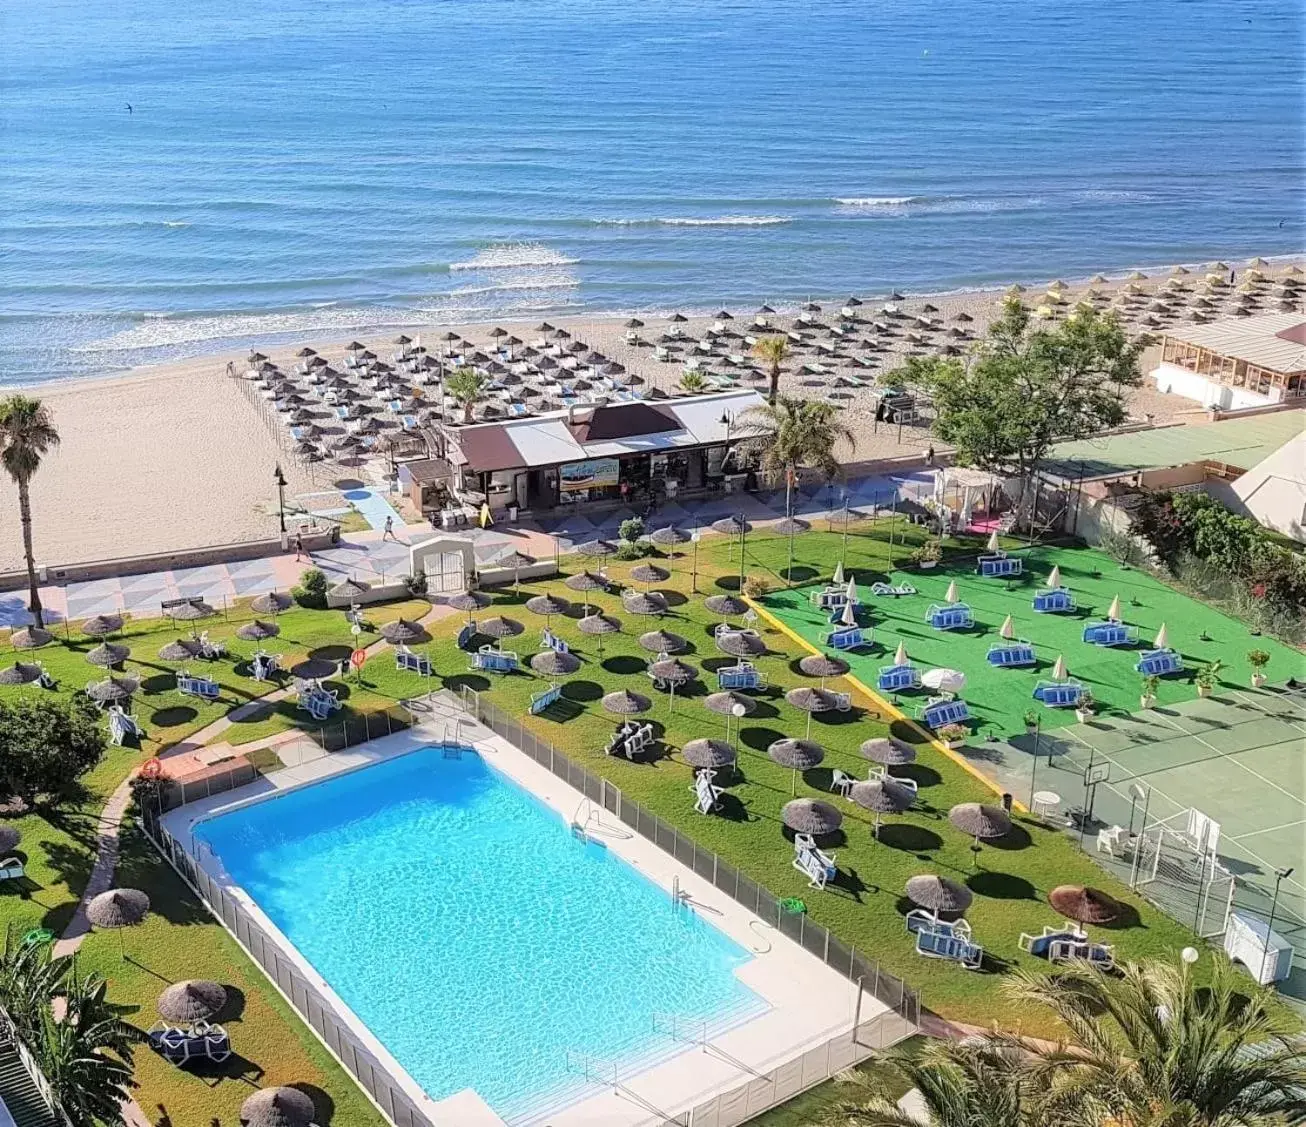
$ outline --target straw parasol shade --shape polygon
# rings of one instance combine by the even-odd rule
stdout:
[[[12,853],[17,847],[21,839],[21,831],[10,825],[0,825],[0,854],[5,855]]]
[[[834,710],[837,706],[837,700],[834,694],[825,689],[802,686],[788,691],[785,695],[786,701],[793,706],[808,713],[806,736],[810,737],[812,713]]]
[[[1009,816],[1002,808],[978,803],[963,803],[952,807],[948,816],[949,822],[957,829],[973,837],[973,850],[977,855],[981,840],[992,840],[1003,837],[1010,831],[1012,823]],[[973,853],[972,863],[976,860]]]
[[[690,538],[688,534],[672,526],[666,526],[656,530],[648,536],[649,541],[660,547],[668,547],[687,542]]]
[[[650,664],[649,673],[656,679],[672,685],[688,683],[698,676],[697,670],[691,665],[676,658],[669,658],[664,660],[656,661]]]
[[[908,809],[914,802],[914,794],[907,788],[889,778],[877,780],[856,782],[852,787],[849,796],[854,803],[874,813],[873,836],[877,837],[882,814],[898,814]]]
[[[32,683],[40,678],[43,669],[39,664],[18,662],[0,671],[0,684],[11,685],[20,685]]]
[[[567,577],[564,581],[564,585],[573,591],[584,592],[599,590],[606,590],[608,585],[605,579],[589,571],[583,571]]]
[[[452,596],[447,599],[447,605],[456,610],[465,612],[469,614],[490,604],[490,598],[479,592],[464,592]]]
[[[156,1004],[159,1015],[168,1021],[189,1024],[194,1022],[211,1020],[225,1008],[228,996],[226,989],[217,982],[204,980],[190,980],[176,983],[166,988],[159,996]]]
[[[787,827],[796,832],[816,836],[822,836],[838,830],[842,824],[843,816],[837,808],[826,802],[806,798],[790,800],[782,809],[782,820]]]
[[[86,906],[86,916],[90,923],[99,928],[117,930],[136,925],[142,921],[149,912],[150,902],[146,893],[133,889],[111,889],[92,898]],[[125,959],[125,945],[120,932],[120,956]]]
[[[580,555],[593,558],[604,558],[614,555],[617,550],[615,545],[610,541],[602,539],[596,539],[579,544],[575,550]]]
[[[663,582],[670,578],[670,571],[652,564],[642,563],[631,569],[630,578],[636,582],[649,584]]]
[[[10,643],[15,649],[33,649],[42,647],[54,641],[54,635],[42,628],[33,626],[16,630],[11,634]]]
[[[944,599],[947,604],[954,604],[958,602],[958,589],[956,581],[951,580],[945,594]]]
[[[130,649],[125,646],[109,643],[101,643],[85,655],[86,660],[91,664],[107,668],[120,665],[130,657]]]
[[[738,535],[752,531],[752,525],[738,514],[719,519],[711,524],[711,528],[718,533]]]
[[[608,712],[620,715],[632,715],[648,711],[652,705],[650,698],[627,689],[622,689],[607,694],[602,698],[601,703],[604,710]]]
[[[88,697],[100,703],[110,703],[127,699],[139,690],[139,679],[133,676],[111,676],[105,680],[92,684],[85,690]]]
[[[686,763],[697,769],[717,769],[733,765],[736,761],[736,750],[728,743],[718,739],[699,738],[691,741],[682,748],[681,755]]]
[[[1065,681],[1068,677],[1068,671],[1065,660],[1063,655],[1058,655],[1051,674],[1053,680],[1060,681]]]
[[[257,614],[267,614],[276,615],[289,609],[293,604],[293,599],[287,594],[272,591],[254,598],[250,605],[252,610]]]
[[[860,747],[860,753],[864,758],[886,767],[901,766],[913,763],[916,758],[916,750],[912,745],[894,737],[876,737],[864,741]]]
[[[726,618],[741,616],[747,612],[748,606],[743,600],[733,594],[715,594],[707,597],[704,601],[705,607],[712,613]]]
[[[365,593],[369,588],[368,584],[348,577],[330,589],[331,594],[340,598],[354,598]]]
[[[1099,925],[1111,922],[1121,915],[1121,906],[1111,897],[1102,891],[1089,887],[1073,885],[1055,887],[1048,895],[1049,904],[1064,917],[1079,923]]]
[[[525,605],[528,611],[548,618],[557,614],[563,614],[570,609],[569,601],[550,593],[546,593],[532,597],[526,601]]]
[[[623,592],[622,599],[623,608],[630,613],[643,616],[653,616],[667,613],[669,608],[665,596],[656,592],[634,591],[627,590]]]
[[[849,669],[849,664],[841,659],[823,654],[811,654],[802,658],[799,663],[800,670],[807,676],[817,677],[823,680],[829,677],[841,676],[847,673]]]
[[[796,793],[797,772],[818,766],[824,760],[824,750],[818,743],[804,739],[785,738],[774,742],[767,749],[768,757],[778,764],[791,769],[791,795]]]
[[[618,632],[621,627],[620,619],[597,612],[585,616],[578,621],[577,628],[583,635],[598,637],[598,653],[602,654],[602,637],[607,634]]]
[[[914,903],[935,913],[962,913],[969,907],[973,898],[971,891],[961,883],[933,874],[922,874],[910,878],[906,885],[906,895]]]
[[[752,699],[737,692],[731,691],[723,691],[711,694],[704,700],[704,706],[710,711],[723,716],[741,715],[736,709],[743,708],[743,714],[750,714],[756,710],[756,702]]]
[[[121,630],[123,623],[122,617],[115,615],[96,615],[84,621],[80,629],[81,633],[89,637],[105,637]]]
[[[1154,639],[1154,648],[1161,649],[1167,648],[1168,644],[1168,637],[1166,624],[1162,623]]]
[[[726,631],[716,637],[716,643],[719,649],[726,653],[736,657],[743,658],[758,656],[766,652],[766,645],[756,633],[737,631]]]
[[[211,606],[200,600],[194,600],[168,609],[168,615],[175,621],[196,621],[213,616],[216,612]]]
[[[532,656],[530,660],[531,667],[535,672],[548,676],[564,676],[573,673],[580,668],[581,663],[580,659],[570,652],[562,653],[547,648]]]
[[[239,638],[249,641],[260,641],[277,636],[280,632],[280,628],[277,624],[257,619],[240,627],[236,633]]]
[[[646,632],[639,637],[638,642],[643,649],[656,654],[676,654],[681,653],[688,649],[689,644],[686,639],[676,634],[662,630]]]
[[[425,640],[428,636],[426,631],[420,623],[402,618],[387,622],[380,627],[379,632],[384,639],[393,645],[405,644]]]
[[[477,627],[477,633],[493,638],[501,639],[518,635],[523,632],[523,626],[514,620],[500,616],[493,616],[480,622]]]
[[[312,1099],[305,1093],[295,1088],[283,1087],[261,1089],[243,1102],[240,1112],[240,1118],[247,1127],[311,1127],[316,1112]]]

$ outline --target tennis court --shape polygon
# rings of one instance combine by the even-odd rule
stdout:
[[[1036,791],[1059,795],[1061,812],[1091,811],[1084,838],[1085,849],[1096,850],[1097,828],[1119,825],[1135,831],[1163,826],[1174,843],[1192,837],[1194,823],[1215,837],[1219,865],[1234,877],[1233,904],[1266,919],[1270,914],[1278,870],[1293,868],[1297,871],[1280,882],[1274,929],[1295,944],[1300,965],[1287,992],[1302,996],[1306,981],[1306,689],[1232,689],[1224,686],[1218,695],[1128,715],[1113,715],[1041,735],[1035,755],[1033,736],[1019,736],[975,762],[1021,801],[1028,802]],[[1217,873],[1201,869],[1199,841],[1187,873],[1171,868],[1162,874],[1152,898],[1173,901],[1164,905],[1183,919],[1183,885],[1191,883],[1193,919],[1218,925],[1229,883],[1201,890],[1202,880],[1213,881]],[[1151,868],[1146,858],[1141,865],[1130,864],[1131,875],[1145,882]],[[1210,832],[1189,812],[1198,811],[1218,827]]]

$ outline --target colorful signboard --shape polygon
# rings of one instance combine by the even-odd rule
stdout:
[[[562,465],[559,472],[559,488],[564,491],[616,486],[619,479],[619,461],[614,458],[589,460]]]

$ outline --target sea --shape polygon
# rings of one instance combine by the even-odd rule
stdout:
[[[817,296],[943,291],[1160,264],[1300,252],[1305,245],[1303,9],[1299,0],[522,0],[17,0],[0,5],[0,384],[99,374],[245,344],[332,339],[385,327],[601,312],[657,313],[789,305]]]

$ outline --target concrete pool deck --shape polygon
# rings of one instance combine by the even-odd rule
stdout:
[[[193,830],[199,822],[247,804],[447,740],[470,744],[492,767],[553,809],[568,826],[586,806],[586,832],[671,896],[674,888],[701,917],[752,954],[735,973],[769,1008],[703,1040],[685,1030],[684,1049],[644,1064],[590,1060],[578,1071],[577,1082],[591,1082],[561,1107],[566,1096],[512,1122],[557,1127],[644,1127],[665,1122],[717,1099],[723,1115],[711,1122],[739,1123],[741,1108],[757,1103],[759,1078],[780,1073],[784,1081],[773,1081],[786,1097],[825,1077],[810,1074],[810,1052],[842,1037],[841,1051],[861,1060],[866,1051],[850,1043],[855,1021],[870,1022],[892,1012],[867,992],[858,1007],[858,987],[606,811],[585,800],[571,786],[455,706],[433,700],[429,719],[414,729],[280,771],[232,791],[183,806],[165,815],[162,825],[220,887],[247,911],[323,996],[341,1022],[357,1036],[433,1124],[463,1127],[504,1127],[504,1121],[471,1089],[437,1102],[428,1096],[226,871],[210,849],[197,850]]]

